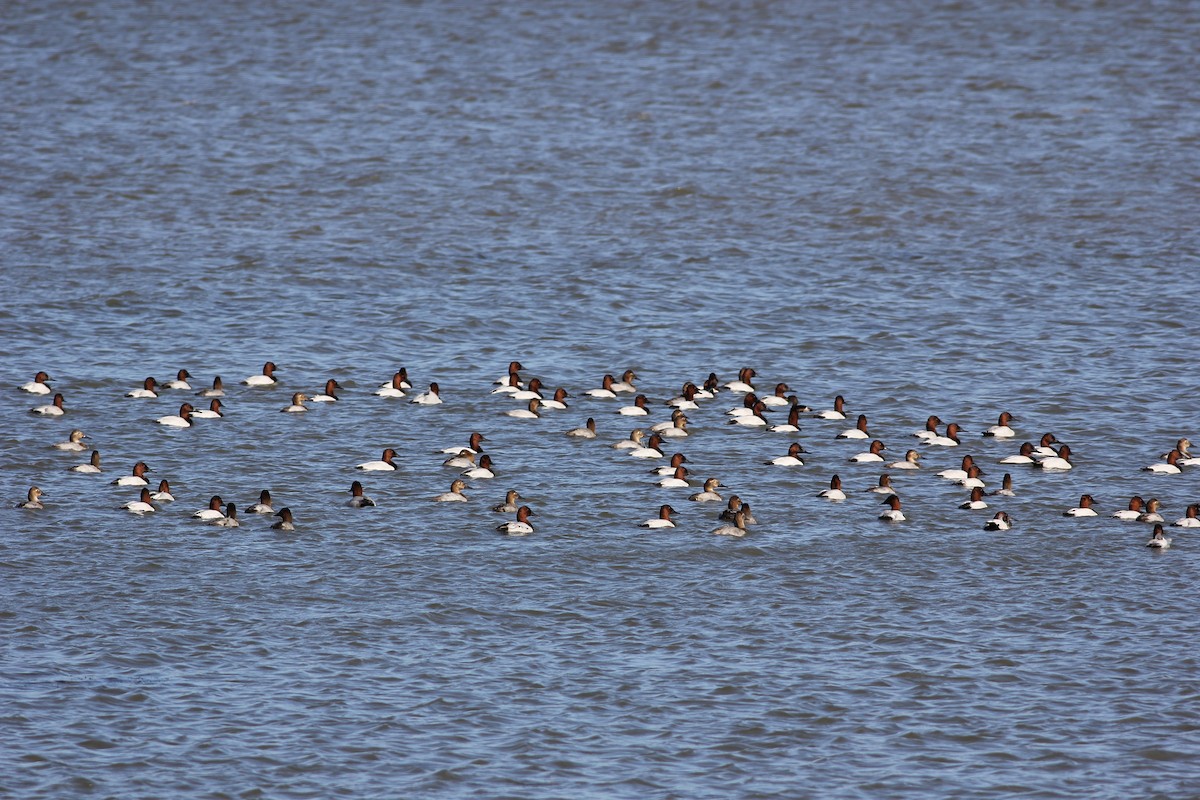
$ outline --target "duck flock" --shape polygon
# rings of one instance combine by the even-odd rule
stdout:
[[[689,429],[689,414],[704,406],[726,404],[723,415],[728,425],[787,437],[778,454],[762,463],[785,470],[809,466],[800,435],[835,439],[866,448],[845,458],[849,463],[879,466],[878,484],[864,490],[880,496],[879,521],[902,524],[906,519],[895,475],[920,476],[923,455],[948,448],[970,449],[969,437],[978,436],[994,441],[1015,441],[1014,416],[1001,411],[995,424],[976,434],[967,434],[961,425],[929,415],[923,430],[912,431],[913,445],[895,460],[884,454],[891,448],[872,434],[867,414],[849,414],[843,396],[834,397],[830,408],[816,412],[799,401],[785,382],[778,382],[766,393],[755,387],[756,370],[745,366],[734,381],[722,383],[713,372],[700,381],[685,381],[674,398],[653,401],[637,390],[635,371],[603,375],[597,387],[580,392],[580,401],[596,411],[579,427],[563,431],[568,438],[610,446],[635,463],[652,463],[657,491],[663,494],[657,515],[639,524],[646,529],[675,529],[675,503],[714,504],[711,533],[742,538],[756,523],[749,497],[722,494],[722,476],[691,475],[685,441],[699,431]],[[1015,497],[1013,470],[1064,472],[1073,469],[1071,448],[1048,431],[1037,442],[1027,441],[995,460],[1007,471],[996,488],[983,481],[984,472],[971,453],[962,456],[958,467],[936,471],[936,478],[962,487],[962,510],[991,512],[981,526],[988,531],[1011,531],[1017,521],[1002,507],[1006,499]],[[478,389],[506,405],[497,413],[508,426],[568,411],[571,393],[561,386],[550,391],[538,377],[523,377],[524,367],[514,360],[494,385]],[[467,489],[483,489],[496,475],[484,432],[466,432],[461,444],[446,447],[436,454],[442,468],[459,471],[446,492],[431,498],[434,502],[468,502]],[[146,462],[140,460],[111,484],[139,493],[120,507],[134,515],[158,513],[176,500],[165,478],[152,490]],[[152,418],[159,425],[182,429],[225,417],[225,386],[219,376],[173,413]],[[1116,520],[1154,525],[1147,547],[1164,550],[1172,545],[1158,498],[1130,497],[1127,508],[1111,514]],[[371,393],[382,402],[403,401],[432,407],[444,403],[438,382],[423,392],[414,392],[403,367]],[[511,517],[495,528],[508,536],[524,536],[535,532],[535,510],[522,502],[520,490],[509,488],[491,511]],[[194,392],[189,371],[180,368],[171,382],[148,377],[124,396],[138,402]],[[1190,455],[1190,440],[1183,438],[1142,471],[1158,475],[1173,475],[1200,464],[1200,457]],[[50,376],[41,371],[20,390],[53,399],[30,410],[46,417],[65,417],[72,412],[62,393],[54,393]],[[228,528],[241,526],[237,504],[216,495],[191,515],[200,522]],[[309,403],[341,403],[342,385],[330,378],[318,392],[294,392],[282,413],[299,414],[309,411]],[[269,489],[260,490],[256,501],[241,508],[247,514],[276,516],[272,529],[294,532],[297,525],[290,506],[276,509]],[[635,425],[627,439],[601,442],[595,418],[603,413],[619,416]],[[397,449],[389,447],[376,459],[356,464],[356,473],[394,472],[399,468]],[[239,382],[243,392],[279,385],[274,362],[266,362],[261,372]],[[76,428],[66,440],[49,445],[62,453],[87,452],[89,435]],[[839,474],[833,473],[818,499],[837,504],[848,499]],[[350,482],[348,507],[359,508],[374,506],[360,479]],[[1099,516],[1093,496],[1084,492],[1077,506],[1062,511],[1066,517]],[[34,484],[17,508],[34,512],[45,508],[44,492]],[[1200,527],[1200,504],[1193,502],[1171,526],[1183,528]],[[102,475],[100,451],[92,449],[88,461],[68,468],[74,473]]]

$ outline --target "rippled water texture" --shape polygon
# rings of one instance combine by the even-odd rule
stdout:
[[[1134,494],[1158,497],[1169,521],[1200,497],[1195,466],[1174,477],[1141,473],[1181,436],[1197,438],[1200,11],[1190,3],[365,3],[182,3],[18,3],[0,18],[0,500],[0,735],[0,795],[18,797],[1195,798],[1200,792],[1195,536],[1177,528],[1170,551],[1148,551],[1149,526],[1109,519]],[[643,422],[613,414],[618,402],[583,397],[605,373],[634,368],[657,421],[682,382],[749,366],[765,394],[778,382],[816,409],[841,393],[898,460],[930,413],[963,425],[963,447],[922,447],[924,469],[894,476],[909,522],[878,523],[877,466],[846,463],[866,446],[833,439],[846,424],[804,418],[799,436],[735,429],[723,414],[741,398],[725,393],[689,413],[691,435],[677,443],[698,482],[711,475],[752,504],[759,522],[744,539],[711,536],[718,509],[656,486],[648,468],[607,447]],[[1058,475],[1011,467],[1017,496],[988,500],[1018,519],[1011,534],[983,533],[988,511],[960,511],[965,491],[932,475],[973,453],[994,489],[1006,469],[995,461],[1050,430],[1073,449],[1075,470]],[[186,366],[197,389],[224,377],[227,416],[181,431],[153,425],[192,394],[137,401],[122,394]],[[510,360],[570,394],[571,408],[528,422],[500,414],[517,404],[488,394]],[[467,504],[431,503],[455,475],[434,451],[463,442],[481,430],[499,477],[469,482]],[[141,458],[179,499],[144,519],[117,509],[138,493],[108,483]],[[426,408],[370,394],[403,365],[419,389],[437,380],[447,402]],[[492,508],[513,487],[535,511],[533,536],[501,538]],[[39,400],[16,389],[45,368],[69,410],[60,420],[29,415]],[[104,457],[99,478],[66,472],[87,457],[50,449],[78,427]],[[263,487],[297,514],[292,535],[244,512]],[[243,527],[226,531],[189,518],[216,493],[243,509]],[[316,393],[331,376],[344,386],[340,403],[280,415],[292,392]],[[354,472],[388,446],[399,452],[396,474]],[[282,385],[254,390],[236,383],[273,360]],[[1016,416],[1017,440],[979,438],[1003,410]],[[638,529],[664,502],[678,509],[673,532]],[[805,467],[765,466],[795,439],[805,446]],[[357,476],[380,506],[356,511],[343,505]],[[851,498],[834,506],[814,497],[837,473]],[[47,491],[44,512],[11,509],[34,483]],[[1084,492],[1097,497],[1100,518],[1064,519]],[[597,443],[561,435],[594,416]]]

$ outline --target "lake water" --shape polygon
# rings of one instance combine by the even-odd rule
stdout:
[[[1200,7],[1185,3],[465,3],[312,3],[18,3],[0,19],[0,267],[7,289],[0,297],[0,531],[0,795],[18,797],[1000,798],[1200,797],[1200,607],[1195,536],[1176,528],[1170,551],[1145,549],[1151,526],[1108,518],[1134,494],[1160,498],[1168,522],[1200,499],[1196,467],[1170,477],[1141,472],[1183,436],[1197,437],[1200,268]],[[894,476],[908,522],[879,523],[878,465],[847,463],[866,446],[833,439],[848,424],[804,418],[798,437],[726,425],[734,393],[703,402],[680,443],[697,484],[710,475],[751,503],[759,522],[744,539],[713,536],[718,508],[656,486],[644,463],[607,448],[643,422],[581,392],[632,367],[658,421],[684,380],[755,367],[760,393],[782,382],[814,409],[841,393],[898,460],[931,413],[964,426],[962,447],[922,447],[924,469]],[[959,510],[967,492],[932,475],[973,453],[994,489],[1006,469],[995,462],[1048,431],[1071,446],[1075,468],[1064,475],[1010,467],[1017,493],[984,511]],[[198,389],[223,376],[227,417],[176,431],[153,424],[193,394],[124,399],[148,374],[166,380],[185,367]],[[520,404],[488,393],[513,358],[572,406],[529,422],[501,415]],[[456,475],[435,451],[483,431],[499,476],[468,482],[468,504],[431,503]],[[297,516],[294,534],[249,515],[232,531],[190,519],[215,493],[245,509],[265,487]],[[140,458],[179,498],[143,519],[118,509],[138,491],[108,484]],[[491,508],[513,487],[535,511],[533,536],[499,537]],[[370,394],[403,365],[419,390],[436,380],[446,403],[427,408]],[[66,398],[62,419],[29,415],[43,400],[16,389],[43,368]],[[66,472],[87,457],[50,448],[77,427],[103,455],[101,477]],[[278,414],[293,392],[316,393],[332,377],[344,399],[302,415]],[[356,473],[387,446],[399,451],[397,473]],[[278,387],[238,386],[269,359],[280,365]],[[1015,415],[1016,440],[981,439],[1002,410]],[[765,466],[795,439],[807,450],[803,468]],[[638,529],[665,502],[678,509],[674,531]],[[1098,519],[1063,518],[1084,492],[1098,498]],[[43,512],[11,509],[34,483],[47,492]],[[839,473],[851,498],[835,505],[814,497]],[[994,508],[1017,518],[1009,534],[981,530]],[[601,436],[593,443],[562,435],[591,416]],[[345,507],[356,477],[379,507]]]

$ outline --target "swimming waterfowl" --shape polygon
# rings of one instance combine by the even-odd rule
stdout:
[[[767,465],[782,466],[803,466],[805,462],[798,456],[804,451],[798,442],[792,442],[789,447],[787,454],[782,456],[777,457],[765,462]]]
[[[467,446],[460,445],[443,448],[439,452],[443,454],[457,455],[461,454],[464,449],[470,453],[476,455],[484,450],[482,443],[486,438],[478,431],[470,433]]]
[[[1033,456],[1036,450],[1031,442],[1025,442],[1020,446],[1018,454],[1005,457],[999,460],[999,464],[1009,464],[1032,465],[1036,463],[1036,459]]]
[[[993,518],[984,523],[984,530],[1006,531],[1012,529],[1013,521],[1008,513],[1003,511],[997,511]]]
[[[212,398],[215,397],[225,397],[221,376],[214,376],[211,388],[197,392],[197,396]]]
[[[163,388],[174,390],[189,390],[192,388],[188,380],[191,376],[187,369],[179,369],[175,379],[165,384]]]
[[[273,524],[270,528],[285,531],[294,531],[295,527],[292,513],[289,508],[285,507],[274,515],[282,518]]]
[[[640,429],[634,429],[631,433],[628,439],[617,442],[612,445],[612,449],[633,449],[640,448],[642,440],[644,437],[644,431]]]
[[[467,469],[475,466],[475,453],[467,448],[462,448],[457,455],[443,461],[442,466],[450,468]]]
[[[976,465],[972,465],[967,471],[967,477],[957,482],[968,489],[979,488],[983,488],[985,484],[981,477],[983,473],[981,469]]]
[[[428,391],[419,394],[409,402],[413,404],[428,405],[442,404],[443,400],[440,396],[440,388],[437,382],[431,382]]]
[[[151,497],[154,502],[174,502],[175,498],[171,492],[169,483],[166,479],[162,479],[159,483],[157,491],[152,493]]]
[[[89,462],[70,467],[69,471],[87,474],[97,474],[101,473],[100,458],[100,454],[98,450],[93,450]]]
[[[868,421],[866,415],[860,414],[857,419],[857,423],[855,428],[848,429],[843,431],[835,437],[839,439],[866,439],[870,438],[868,430]]]
[[[51,404],[38,406],[30,409],[31,413],[38,414],[44,416],[61,416],[65,413],[64,404],[64,399],[62,393],[56,393],[53,398]]]
[[[393,461],[396,455],[396,451],[391,448],[386,448],[383,452],[380,460],[366,462],[356,465],[357,469],[368,471],[395,471],[398,467]]]
[[[1062,444],[1059,449],[1057,455],[1043,458],[1038,462],[1038,466],[1044,470],[1059,471],[1069,470],[1073,468],[1070,458],[1071,451],[1068,445]]]
[[[337,395],[337,391],[344,389],[335,379],[328,379],[325,384],[324,391],[309,398],[312,402],[338,402],[340,398]]]
[[[271,494],[269,490],[263,488],[260,493],[258,502],[246,509],[248,513],[263,514],[273,514],[275,513],[273,508]]]
[[[887,447],[881,440],[873,440],[867,452],[857,454],[847,459],[851,462],[856,463],[880,463],[884,460],[881,453]]]
[[[284,413],[298,413],[307,412],[308,408],[304,404],[308,397],[301,393],[293,393],[291,404],[280,410]]]
[[[540,417],[539,409],[542,401],[535,397],[528,400],[527,408],[509,410],[502,413],[507,416],[522,419],[536,419]]]
[[[1177,463],[1180,459],[1181,455],[1178,450],[1172,450],[1167,454],[1165,463],[1154,463],[1142,468],[1142,471],[1146,471],[1157,474],[1180,474],[1182,471]]]
[[[377,505],[374,500],[364,494],[364,488],[360,481],[355,480],[348,491],[352,496],[347,505],[353,508],[373,507]]]
[[[191,416],[192,419],[205,419],[220,418],[224,416],[221,410],[223,406],[221,402],[220,398],[212,398],[209,409],[192,409]]]
[[[972,488],[969,500],[958,506],[963,509],[974,510],[980,510],[985,509],[989,506],[983,498],[983,489],[978,486]]]
[[[932,415],[927,418],[924,430],[914,432],[912,435],[924,441],[937,437],[939,435],[938,428],[943,422],[937,415]]]
[[[791,401],[787,395],[790,390],[785,382],[777,383],[773,394],[765,396],[761,398],[763,403],[770,408],[773,407],[783,407],[789,405]]]
[[[956,482],[967,479],[970,468],[974,465],[974,459],[970,454],[962,456],[960,469],[947,469],[936,473],[938,477]]]
[[[492,468],[492,460],[487,453],[481,455],[477,466],[466,470],[462,474],[463,477],[471,479],[487,479],[494,478],[495,474]]]
[[[405,390],[411,387],[407,379],[406,370],[402,369],[395,373],[390,381],[384,384],[374,392],[374,395],[389,398],[401,398],[406,396]]]
[[[990,427],[983,432],[983,436],[998,438],[1010,438],[1015,436],[1015,431],[1010,427],[1013,417],[1009,412],[1005,411],[1000,414],[996,425]]]
[[[584,394],[591,397],[607,399],[616,398],[616,393],[612,390],[615,382],[612,374],[604,374],[602,381],[602,387],[586,390]]]
[[[208,506],[193,513],[192,516],[203,521],[214,521],[225,516],[222,510],[223,504],[221,497],[218,495],[213,495],[210,499]]]
[[[664,478],[657,483],[661,488],[684,488],[690,486],[686,478],[687,472],[686,468],[680,466],[675,469],[673,476]]]
[[[773,425],[768,429],[772,432],[785,433],[797,433],[800,431],[799,422],[799,416],[803,407],[798,403],[792,405],[789,411],[788,419],[786,423]]]
[[[754,392],[755,390],[751,382],[756,375],[755,369],[748,367],[743,367],[739,372],[738,379],[725,384],[724,388],[732,392],[745,393]]]
[[[648,440],[645,447],[636,448],[628,451],[628,456],[636,458],[661,458],[665,455],[661,450],[662,440],[660,435],[656,433],[651,435]]]
[[[676,512],[670,505],[664,504],[660,506],[658,517],[647,520],[639,525],[639,527],[652,529],[675,528],[675,524],[671,519],[671,514]]]
[[[53,445],[54,449],[73,452],[86,450],[87,448],[83,443],[83,439],[90,438],[82,430],[76,429],[70,432],[69,437],[67,441],[57,443]]]
[[[463,492],[467,484],[461,479],[456,479],[451,483],[449,492],[437,495],[433,499],[437,502],[464,502],[469,499]]]
[[[866,491],[888,495],[897,493],[891,483],[891,476],[887,474],[883,474],[879,477],[877,485],[866,490]]]
[[[1002,487],[990,493],[993,495],[998,496],[1015,496],[1015,492],[1013,489],[1013,480],[1010,473],[1004,473],[1002,480]]]
[[[522,389],[518,387],[510,393],[510,397],[515,400],[524,401],[535,399],[542,400],[541,389],[543,385],[541,380],[535,377],[529,381],[527,388]]]
[[[914,470],[921,468],[918,463],[921,457],[919,452],[913,449],[906,450],[904,460],[888,463],[886,466],[891,469]]]
[[[718,502],[722,500],[721,496],[716,490],[720,484],[719,478],[711,477],[704,482],[702,491],[694,493],[688,497],[689,501],[698,502]]]
[[[33,394],[44,395],[50,394],[51,390],[48,384],[52,379],[45,371],[38,371],[33,380],[19,386],[20,390]]]
[[[1169,548],[1173,540],[1165,536],[1164,530],[1162,524],[1156,524],[1154,528],[1152,538],[1147,542],[1146,546],[1151,548],[1164,550]]]
[[[956,423],[949,423],[946,427],[944,435],[938,435],[925,439],[924,443],[931,446],[954,447],[959,445],[960,441],[958,435],[960,428]]]
[[[38,486],[31,486],[28,491],[26,500],[17,504],[17,508],[29,510],[44,510],[44,505],[40,499],[45,494]]]
[[[180,407],[179,413],[175,415],[168,415],[157,418],[155,423],[169,427],[187,428],[192,426],[191,417],[194,408],[188,403],[183,403]]]
[[[112,485],[125,486],[144,486],[148,485],[148,481],[144,477],[145,473],[151,471],[144,461],[139,461],[134,464],[130,475],[122,476],[111,482]]]
[[[261,374],[253,375],[248,377],[242,381],[243,384],[251,386],[270,386],[277,383],[274,373],[277,368],[273,362],[268,361],[264,364]]]
[[[492,507],[492,512],[503,513],[515,513],[518,508],[519,493],[515,490],[509,489],[506,493],[504,502]]]
[[[816,496],[832,501],[839,502],[846,499],[841,480],[839,476],[836,474],[831,477],[829,488],[819,492]]]
[[[1124,521],[1137,521],[1145,509],[1145,504],[1142,497],[1135,495],[1130,500],[1127,509],[1119,510],[1113,513],[1111,516]]]
[[[647,399],[645,395],[639,394],[634,399],[633,405],[625,406],[619,408],[617,413],[628,416],[644,416],[649,414],[649,410],[646,407]]]
[[[551,398],[542,401],[542,407],[553,410],[565,410],[569,407],[565,400],[570,395],[563,387],[557,387]]]
[[[224,517],[212,521],[214,525],[224,527],[239,527],[240,523],[237,518],[237,509],[235,504],[231,502],[225,505]]]
[[[1094,498],[1089,494],[1083,494],[1080,499],[1078,506],[1071,508],[1064,512],[1064,516],[1086,517],[1092,517],[1097,516],[1097,511],[1093,508]]]
[[[830,420],[841,420],[845,419],[844,406],[844,400],[843,396],[839,394],[834,399],[832,409],[818,412],[813,417]]]
[[[133,390],[125,394],[125,397],[132,398],[146,398],[153,399],[159,396],[155,389],[157,385],[157,381],[152,377],[148,377],[144,379],[142,388]]]
[[[738,537],[743,537],[747,532],[747,523],[745,519],[745,515],[743,511],[739,511],[734,514],[733,523],[720,526],[711,532],[715,535],[720,535]]]
[[[619,393],[628,393],[632,394],[638,392],[633,383],[638,377],[632,368],[624,371],[620,380],[613,383],[612,387],[612,391]]]
[[[1185,511],[1185,516],[1175,521],[1172,525],[1178,527],[1200,527],[1200,504],[1194,503],[1188,505]]]
[[[522,505],[517,510],[515,520],[501,524],[496,529],[504,534],[512,536],[521,536],[531,534],[534,530],[533,526],[529,523],[528,518],[534,513],[528,506]]]
[[[671,456],[667,465],[658,466],[651,469],[651,474],[666,476],[674,475],[676,469],[688,460],[682,453],[676,452]]]
[[[1161,523],[1165,521],[1159,512],[1160,506],[1160,501],[1156,498],[1150,498],[1146,503],[1144,512],[1138,516],[1138,521],[1145,523]]]
[[[578,438],[589,439],[596,439],[595,422],[590,416],[586,421],[584,426],[580,428],[575,428],[566,432],[566,435]]]
[[[157,510],[152,503],[152,498],[148,488],[143,487],[140,492],[139,499],[125,503],[120,507],[123,509],[140,516],[147,513],[152,513]]]
[[[890,506],[889,510],[885,511],[879,515],[878,519],[889,522],[899,522],[907,520],[901,510],[901,503],[900,499],[897,495],[893,494],[884,499],[882,504]]]

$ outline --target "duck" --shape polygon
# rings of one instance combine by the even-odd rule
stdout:
[[[741,513],[746,526],[757,524],[757,520],[752,515],[749,504],[744,502],[738,495],[732,495],[727,504],[727,508],[720,513],[719,519],[725,521],[733,521],[739,512]]]
[[[661,451],[662,441],[660,434],[655,433],[650,436],[645,447],[636,448],[629,451],[628,456],[635,458],[662,458],[665,454]]]
[[[585,395],[596,398],[611,399],[616,397],[616,393],[613,389],[615,382],[614,377],[610,374],[605,374],[602,380],[602,384],[600,388],[587,389],[584,393]]]
[[[506,522],[496,527],[496,529],[503,534],[511,536],[521,536],[531,534],[534,530],[528,519],[534,513],[527,505],[522,505],[517,509],[515,521]]]
[[[452,481],[448,492],[438,495],[433,498],[435,502],[464,502],[469,499],[463,492],[467,484],[461,478]]]
[[[802,407],[799,403],[795,403],[790,407],[787,422],[774,425],[769,428],[769,432],[782,433],[800,433],[799,420]]]
[[[397,452],[391,448],[386,448],[383,452],[380,460],[365,462],[357,465],[356,469],[368,471],[393,471],[397,470],[397,466],[392,462]]]
[[[644,437],[644,431],[640,429],[634,429],[631,433],[628,439],[617,442],[612,445],[612,449],[636,449],[642,446],[641,442]]]
[[[124,395],[128,398],[144,398],[153,399],[159,396],[155,389],[157,385],[157,381],[152,377],[148,377],[144,379],[142,388],[132,390]]]
[[[69,471],[88,474],[97,474],[101,473],[100,458],[100,454],[98,450],[93,450],[89,462],[71,467]]]
[[[870,487],[865,491],[888,495],[898,493],[891,483],[891,476],[887,474],[881,474],[878,480],[878,484],[874,487]]]
[[[1058,454],[1051,445],[1060,443],[1053,433],[1047,432],[1041,438],[1038,445],[1034,449],[1033,455],[1035,458],[1056,457]]]
[[[841,439],[866,439],[870,438],[868,430],[868,421],[865,414],[858,415],[856,427],[842,431],[834,438]]]
[[[1073,468],[1070,458],[1071,451],[1068,445],[1062,443],[1056,456],[1042,458],[1037,465],[1044,470],[1059,471],[1069,470]]]
[[[1175,521],[1172,525],[1176,527],[1200,527],[1200,504],[1194,503],[1188,505],[1185,511],[1185,516]]]
[[[364,494],[364,489],[360,481],[355,480],[348,491],[352,496],[346,504],[353,508],[373,507],[377,505],[374,500]]]
[[[295,531],[293,515],[289,507],[285,507],[274,515],[280,517],[279,521],[272,524],[271,528],[284,531]]]
[[[1005,464],[1034,465],[1037,461],[1034,457],[1035,449],[1032,443],[1026,442],[1020,446],[1018,454],[1004,457],[1000,459],[998,463]]]
[[[759,399],[755,393],[749,392],[744,395],[740,405],[730,409],[725,412],[727,416],[733,417],[746,416],[752,414],[755,406],[759,403]]]
[[[748,367],[743,367],[738,374],[738,379],[725,384],[724,388],[730,391],[740,393],[751,393],[755,391],[751,381],[756,375],[755,369]]]
[[[142,487],[140,494],[139,499],[125,503],[120,507],[123,509],[140,516],[148,513],[152,513],[157,510],[152,503],[152,497],[148,488]]]
[[[246,509],[248,513],[263,514],[274,514],[271,494],[269,490],[263,488],[260,493],[258,502]]]
[[[817,412],[813,417],[829,420],[844,420],[846,417],[844,411],[844,400],[843,396],[839,394],[834,399],[832,409]]]
[[[212,521],[214,525],[222,527],[240,527],[240,523],[237,517],[237,509],[235,504],[231,502],[225,505],[225,512],[223,517]]]
[[[933,446],[951,447],[958,446],[960,442],[958,435],[960,428],[957,423],[949,423],[946,427],[945,434],[941,436],[935,436],[924,440],[925,444]]]
[[[518,502],[520,498],[519,493],[513,489],[508,489],[506,493],[504,502],[493,506],[491,510],[497,513],[515,513],[518,508]]]
[[[687,471],[685,467],[680,466],[675,468],[674,475],[661,479],[657,484],[663,488],[684,488],[690,485],[686,479]]]
[[[1177,449],[1174,449],[1167,454],[1165,463],[1154,463],[1142,468],[1142,471],[1151,472],[1157,474],[1180,474],[1182,471],[1176,463],[1180,460],[1181,454]]]
[[[417,395],[409,402],[413,404],[428,405],[434,405],[444,403],[440,396],[440,389],[438,383],[432,382],[426,392]]]
[[[879,515],[878,519],[889,522],[899,522],[907,520],[901,510],[901,503],[900,499],[897,495],[893,494],[884,499],[882,505],[888,505],[890,508]]]
[[[746,427],[767,427],[767,422],[763,415],[766,407],[761,401],[755,403],[751,414],[743,416],[736,416],[729,419],[727,424],[736,425]]]
[[[407,379],[406,370],[402,369],[399,371],[395,372],[391,380],[383,384],[373,394],[376,396],[388,398],[402,398],[406,396],[405,389],[412,388]]]
[[[313,402],[319,402],[323,403],[336,402],[340,399],[335,392],[344,389],[335,379],[328,379],[325,384],[324,391],[309,398]]]
[[[961,461],[961,467],[958,469],[947,469],[936,473],[938,477],[951,481],[958,482],[967,479],[969,470],[974,464],[973,456],[969,455],[964,455]]]
[[[638,378],[633,369],[628,369],[623,372],[620,380],[613,383],[612,387],[612,391],[619,393],[628,393],[633,394],[638,391],[632,382]]]
[[[45,493],[38,486],[32,486],[28,489],[26,500],[17,504],[16,507],[20,509],[33,510],[43,510],[45,506],[40,499]]]
[[[980,477],[983,473],[981,469],[976,465],[972,465],[967,471],[967,477],[957,482],[968,489],[978,488],[982,488],[986,485]]]
[[[722,500],[721,495],[716,491],[720,484],[719,478],[711,477],[705,480],[703,486],[702,491],[691,494],[688,498],[689,501],[696,502],[718,502]]]
[[[190,416],[194,419],[208,419],[221,418],[224,416],[221,410],[222,406],[220,398],[212,398],[209,409],[193,409]]]
[[[443,467],[462,469],[467,469],[475,466],[475,457],[476,453],[466,448],[462,448],[458,454],[447,459],[442,462]]]
[[[696,398],[698,390],[695,384],[688,380],[682,385],[681,394],[666,401],[666,405],[681,411],[698,409],[698,404]]]
[[[1005,411],[1000,413],[997,424],[986,429],[982,434],[984,436],[998,438],[1010,438],[1015,436],[1015,431],[1009,426],[1014,418],[1009,412]]]
[[[839,475],[836,474],[831,477],[829,488],[819,492],[817,496],[831,501],[838,502],[845,500],[846,496],[842,487],[842,483]]]
[[[1127,509],[1115,511],[1111,516],[1114,518],[1125,521],[1137,521],[1145,509],[1145,504],[1144,499],[1140,496],[1134,495],[1129,501]]]
[[[308,398],[302,393],[293,393],[291,404],[280,410],[284,413],[300,413],[307,412],[308,408],[303,404]]]
[[[960,509],[977,510],[982,510],[988,507],[987,503],[983,498],[983,491],[982,487],[976,486],[971,489],[970,497],[968,501],[959,505]]]
[[[214,376],[211,388],[202,390],[197,392],[197,396],[210,398],[217,397],[225,397],[221,376]]]
[[[162,479],[159,483],[157,491],[151,494],[153,502],[174,502],[175,498],[171,492],[169,483],[166,479]]]
[[[857,454],[847,459],[851,462],[856,463],[880,463],[884,461],[881,453],[887,446],[880,440],[873,440],[867,452]]]
[[[651,474],[663,476],[669,476],[675,474],[675,469],[687,461],[687,459],[682,453],[676,452],[671,456],[668,464],[666,465],[655,467],[650,470]]]
[[[1012,487],[1013,485],[1013,480],[1010,473],[1006,473],[1003,475],[1001,488],[991,492],[991,495],[996,496],[1015,496],[1015,492]]]
[[[492,468],[492,458],[487,454],[483,454],[480,458],[477,466],[466,470],[462,474],[463,477],[471,479],[487,479],[494,478],[495,474]]]
[[[1138,517],[1138,522],[1149,523],[1160,523],[1165,521],[1159,512],[1160,506],[1160,501],[1156,498],[1152,498],[1146,501],[1145,510]]]
[[[454,445],[440,449],[438,452],[450,455],[460,455],[464,449],[473,454],[477,454],[483,451],[482,441],[486,441],[486,437],[481,433],[477,431],[471,433],[468,438],[468,443],[466,446],[460,445]]]
[[[508,385],[514,375],[517,375],[519,380],[519,372],[524,369],[523,365],[517,360],[512,360],[509,364],[505,375],[492,382],[496,385]]]
[[[188,403],[182,403],[178,415],[168,415],[157,418],[155,423],[169,427],[187,428],[192,426],[191,417],[193,407]]]
[[[782,466],[804,466],[804,462],[798,455],[804,451],[798,442],[792,442],[786,455],[776,457],[766,462],[767,465]]]
[[[191,390],[191,386],[188,380],[191,376],[187,369],[179,369],[174,380],[167,382],[163,387],[171,390]]]
[[[991,519],[985,522],[984,526],[984,530],[999,531],[1007,531],[1011,529],[1013,525],[1013,520],[1007,512],[999,511]]]
[[[111,482],[112,485],[125,486],[148,486],[148,481],[144,478],[145,473],[151,471],[144,461],[139,461],[134,464],[130,475],[122,476]]]
[[[719,380],[714,372],[710,372],[703,384],[697,391],[695,395],[696,399],[711,399],[719,393],[720,389]]]
[[[492,390],[491,395],[503,394],[512,395],[523,389],[518,373],[509,374],[507,382]]]
[[[674,509],[668,504],[662,504],[659,510],[659,516],[640,523],[639,527],[651,529],[675,528],[675,524],[671,519],[671,514],[676,513]]]
[[[264,364],[261,374],[253,375],[248,377],[241,382],[245,385],[254,386],[270,386],[277,383],[274,373],[277,368],[273,362],[269,361]]]
[[[52,447],[57,450],[75,452],[86,450],[87,446],[83,444],[83,440],[89,438],[82,430],[76,429],[70,432],[68,440],[54,444]]]
[[[540,379],[535,377],[529,381],[527,388],[523,389],[519,387],[509,394],[513,400],[526,401],[533,399],[542,400],[541,389],[543,385]]]
[[[565,435],[577,438],[588,439],[595,439],[596,435],[594,418],[588,417],[583,427],[575,428],[567,431]]]
[[[522,419],[536,419],[541,417],[539,410],[542,401],[535,397],[528,400],[527,408],[519,409],[514,409],[503,412],[505,416]]]
[[[38,371],[33,380],[19,386],[20,390],[30,393],[40,395],[47,395],[51,393],[51,389],[48,384],[52,379],[45,371]]]
[[[1163,550],[1167,549],[1171,546],[1172,539],[1165,536],[1164,530],[1162,524],[1156,524],[1153,530],[1153,537],[1147,542],[1146,546],[1151,548]]]
[[[1178,439],[1175,445],[1172,449],[1179,451],[1181,458],[1187,458],[1191,457],[1190,448],[1192,444],[1187,437]],[[1169,450],[1167,453],[1164,453],[1159,456],[1160,459],[1166,459],[1169,454]]]
[[[673,415],[673,419],[666,423],[659,423],[653,426],[651,430],[658,433],[665,438],[685,438],[689,435],[687,428],[689,422],[686,416],[682,412],[677,410]]]
[[[61,416],[65,414],[64,403],[64,399],[62,393],[56,393],[53,397],[51,404],[38,406],[30,409],[31,413],[47,416]]]
[[[215,495],[210,498],[208,506],[193,513],[191,517],[206,521],[214,521],[226,516],[222,510],[223,503],[220,495]]]
[[[542,406],[549,409],[556,410],[566,410],[568,406],[564,399],[570,396],[566,389],[562,387],[557,387],[551,398],[542,401]]]
[[[711,534],[738,537],[744,537],[748,531],[744,511],[739,511],[735,513],[731,524],[722,525],[713,530]]]
[[[769,407],[781,407],[788,406],[791,402],[786,393],[790,391],[786,383],[781,382],[776,384],[773,394],[762,397],[762,402]]]
[[[937,415],[932,415],[927,418],[924,430],[913,432],[913,436],[924,441],[939,436],[938,427],[942,424],[942,420]]]
[[[617,413],[627,416],[645,416],[649,414],[649,411],[646,407],[647,399],[645,395],[639,394],[634,399],[633,404],[619,408]]]
[[[1093,508],[1094,498],[1089,494],[1083,494],[1080,498],[1078,506],[1069,509],[1063,513],[1064,516],[1085,517],[1092,517],[1097,516],[1097,511]]]
[[[916,470],[920,468],[919,463],[921,456],[919,452],[913,449],[906,450],[904,460],[891,462],[886,465],[889,469]]]

